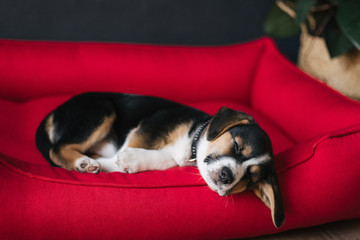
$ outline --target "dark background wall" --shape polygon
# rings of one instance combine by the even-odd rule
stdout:
[[[275,0],[55,0],[0,0],[0,38],[47,40],[85,41],[100,41],[167,44],[198,45],[218,45],[236,43],[252,40],[264,35],[262,26],[266,15]],[[295,62],[298,43],[297,38],[278,41],[278,45],[285,54]]]

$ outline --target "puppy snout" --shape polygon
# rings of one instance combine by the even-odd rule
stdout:
[[[230,168],[226,167],[224,167],[220,170],[219,175],[219,181],[224,184],[231,184],[234,180],[234,176]]]

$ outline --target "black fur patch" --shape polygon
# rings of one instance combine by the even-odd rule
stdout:
[[[43,120],[38,129],[36,135],[36,145],[44,157],[49,161],[51,165],[56,166],[51,160],[49,156],[50,149],[57,150],[61,146],[66,144],[81,143],[85,141],[104,120],[108,116],[115,113],[116,117],[108,137],[118,148],[123,144],[129,131],[137,126],[141,123],[141,131],[145,131],[152,141],[162,137],[181,123],[193,122],[192,131],[205,119],[211,117],[202,111],[167,100],[149,96],[145,96],[116,93],[86,93],[75,96],[63,104],[53,111],[54,137],[54,141],[52,145],[45,129],[47,118]]]

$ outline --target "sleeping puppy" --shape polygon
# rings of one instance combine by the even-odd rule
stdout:
[[[170,101],[154,97],[116,93],[85,93],[72,98],[49,114],[41,123],[36,134],[36,143],[39,150],[52,166],[58,166],[71,170],[88,173],[96,173],[100,171],[111,172],[134,173],[152,170],[163,170],[178,166],[188,166],[197,165],[201,175],[209,187],[221,196],[237,193],[250,189],[271,209],[272,218],[276,227],[280,227],[284,223],[285,217],[273,161],[272,145],[268,136],[259,126],[250,115],[224,107],[219,110],[213,117],[201,111]]]

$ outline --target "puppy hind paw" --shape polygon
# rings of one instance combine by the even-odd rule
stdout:
[[[81,158],[76,161],[76,168],[79,172],[88,173],[96,173],[100,172],[101,168],[101,167],[100,163],[95,160],[85,156]]]

